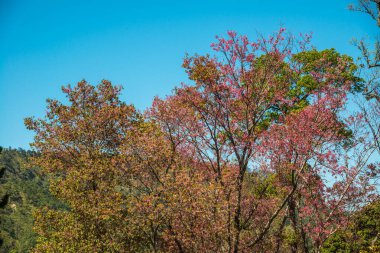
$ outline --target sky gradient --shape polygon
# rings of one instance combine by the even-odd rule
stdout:
[[[0,0],[0,116],[2,120],[0,127],[0,146],[29,148],[29,144],[33,139],[33,133],[26,130],[23,124],[23,118],[30,116],[42,117],[45,112],[46,98],[62,99],[61,86],[69,83],[73,85],[84,78],[93,85],[105,78],[113,83],[124,86],[122,100],[135,105],[139,110],[143,110],[150,105],[154,96],[164,96],[170,94],[171,90],[182,82],[188,82],[181,65],[185,53],[211,53],[209,45],[215,41],[215,35],[225,35],[227,30],[233,30],[252,39],[258,33],[269,34],[277,30],[282,26],[294,34],[313,32],[313,43],[318,49],[335,48],[340,52],[356,57],[359,52],[349,43],[352,38],[365,38],[367,34],[375,34],[376,24],[365,15],[348,11],[347,6],[351,1],[338,0],[302,1],[260,1],[256,0],[244,1],[113,1],[36,0],[32,1],[10,0]]]

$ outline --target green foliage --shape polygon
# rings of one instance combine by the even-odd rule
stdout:
[[[290,225],[286,225],[283,232],[283,238],[285,242],[287,245],[291,245],[297,243],[297,236],[296,232],[292,226]]]
[[[4,240],[4,245],[0,248],[0,252],[28,252],[29,249],[34,246],[37,238],[33,228],[33,212],[37,207],[48,206],[55,208],[64,208],[57,200],[55,200],[49,192],[46,178],[39,174],[39,169],[35,168],[29,168],[27,164],[28,157],[35,155],[31,152],[20,149],[4,149],[0,156],[0,165],[7,168],[1,183],[2,191],[9,193],[9,202],[7,206],[0,211],[1,220],[0,227],[0,235]]]
[[[380,252],[380,201],[376,201],[365,207],[356,214],[355,214],[353,218],[353,222],[347,230],[343,231],[338,231],[331,237],[327,240],[323,247],[322,252],[326,253],[339,252],[350,252],[365,253]]]
[[[5,195],[0,195],[1,196],[0,201],[0,209],[4,209],[7,204],[9,200],[9,194],[7,193],[3,194]],[[6,168],[5,167],[1,167],[0,170],[0,180],[4,176]],[[3,245],[4,241],[4,240],[1,236],[0,238],[0,248]],[[0,147],[0,155],[1,153],[3,149],[4,148]],[[2,189],[1,191],[3,192],[4,190]]]
[[[314,49],[309,51],[305,51],[294,55],[293,58],[294,62],[302,63],[303,67],[300,71],[304,75],[297,81],[296,87],[291,95],[295,95],[298,96],[321,87],[329,83],[338,86],[343,85],[339,79],[329,79],[319,80],[320,82],[316,82],[313,76],[317,71],[321,73],[330,74],[334,74],[327,72],[335,69],[330,66],[339,67],[337,68],[345,67],[345,70],[342,74],[342,80],[351,81],[354,83],[351,90],[353,92],[359,92],[363,90],[363,79],[356,76],[356,72],[358,68],[350,56],[340,54],[333,48],[320,51]],[[347,62],[350,64],[341,65],[341,62]]]
[[[339,231],[335,233],[326,241],[321,251],[323,253],[333,253],[331,252],[338,253],[347,253],[352,251],[350,251],[353,246],[351,245],[350,244],[345,235],[346,232]]]

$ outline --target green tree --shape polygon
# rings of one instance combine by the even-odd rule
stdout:
[[[380,200],[378,200],[364,207],[353,216],[352,223],[346,230],[342,230],[335,233],[333,237],[329,238],[324,245],[322,252],[328,253],[337,252],[370,253],[380,252]]]

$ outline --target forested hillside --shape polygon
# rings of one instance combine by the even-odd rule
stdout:
[[[0,166],[6,168],[5,173],[0,182],[0,195],[9,194],[9,200],[4,209],[0,209],[0,237],[4,240],[3,245],[0,249],[0,252],[28,252],[30,248],[34,246],[36,242],[36,235],[33,231],[33,211],[37,208],[44,206],[48,206],[52,208],[62,208],[63,206],[49,193],[48,184],[46,178],[39,173],[39,169],[35,168],[31,168],[28,164],[28,158],[35,154],[35,153],[21,149],[4,148],[0,155]]]

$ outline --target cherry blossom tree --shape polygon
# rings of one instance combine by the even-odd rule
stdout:
[[[67,204],[67,210],[42,209],[36,212],[35,228],[40,237],[35,252],[283,252],[317,252],[328,238],[347,224],[351,213],[369,200],[374,189],[371,183],[373,169],[367,161],[371,153],[355,152],[366,146],[365,138],[356,138],[365,117],[343,117],[341,113],[345,108],[348,93],[360,90],[361,80],[355,75],[357,68],[351,57],[340,54],[333,49],[318,51],[310,46],[308,34],[296,39],[282,28],[272,36],[251,41],[246,37],[229,31],[227,38],[218,37],[213,46],[216,56],[204,55],[186,56],[183,65],[191,82],[175,89],[174,93],[164,99],[156,98],[144,115],[119,99],[120,88],[105,80],[96,87],[83,81],[73,88],[69,86],[62,88],[68,99],[67,105],[55,100],[48,100],[47,115],[42,119],[27,118],[25,125],[36,133],[33,148],[40,154],[33,159],[51,177],[51,192]]]
[[[368,184],[368,180],[358,177],[358,168],[345,166],[338,162],[340,155],[338,147],[351,137],[349,129],[339,115],[344,108],[347,94],[358,86],[359,80],[355,75],[356,67],[350,57],[338,53],[334,50],[317,51],[308,47],[309,36],[304,36],[301,42],[296,41],[282,30],[268,39],[263,38],[251,43],[247,37],[229,31],[227,39],[221,38],[211,47],[222,57],[200,56],[186,57],[183,65],[194,84],[177,88],[174,94],[163,100],[156,98],[148,116],[159,123],[177,152],[186,156],[190,155],[201,165],[201,170],[208,170],[214,182],[222,189],[227,207],[224,223],[225,245],[221,244],[217,251],[236,252],[271,250],[278,251],[283,245],[284,230],[291,231],[293,239],[287,243],[292,252],[296,252],[300,246],[306,251],[319,248],[327,237],[346,222],[347,207],[360,196],[364,202],[366,194],[373,188],[361,186]],[[325,174],[340,177],[332,185],[328,185],[328,180]]]

